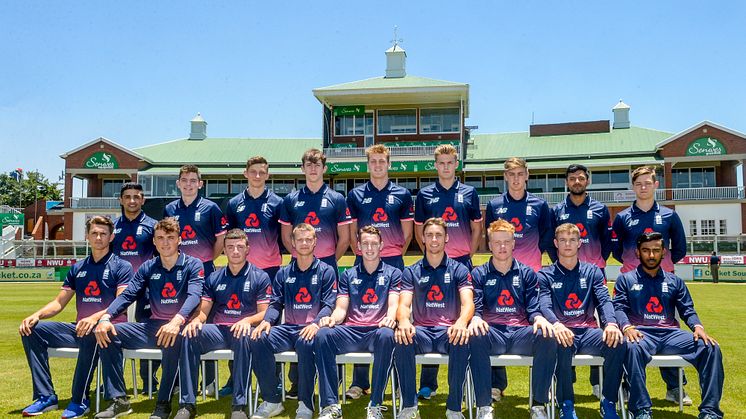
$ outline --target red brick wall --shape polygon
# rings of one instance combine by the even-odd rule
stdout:
[[[65,169],[84,169],[84,163],[91,155],[97,152],[104,152],[111,153],[117,160],[120,169],[138,169],[140,164],[138,158],[117,148],[111,146],[103,141],[99,141],[68,156],[65,160]]]
[[[708,136],[715,138],[721,142],[725,147],[728,154],[739,154],[746,153],[746,139],[707,125],[705,125],[682,136],[674,141],[665,145],[660,152],[661,156],[665,158],[672,157],[679,157],[686,156],[686,150],[691,142],[701,137]]]
[[[563,135],[589,133],[597,133],[610,132],[610,120],[600,120],[598,121],[574,122],[566,123],[530,125],[530,137],[557,135]]]

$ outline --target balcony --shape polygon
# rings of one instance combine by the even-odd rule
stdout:
[[[392,156],[425,156],[432,157],[434,153],[435,149],[438,145],[429,145],[427,146],[396,146],[388,147]],[[336,158],[366,158],[365,152],[366,148],[362,147],[346,147],[344,148],[324,148],[324,152],[327,157],[331,159]],[[455,146],[460,156],[461,154],[460,145],[455,145]]]
[[[119,199],[115,197],[72,197],[70,200],[70,208],[75,209],[120,209]]]

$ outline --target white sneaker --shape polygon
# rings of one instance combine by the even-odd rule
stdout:
[[[267,419],[276,416],[280,415],[284,410],[282,403],[272,403],[265,401],[260,404],[260,405],[251,417],[253,419]]]
[[[477,414],[476,418],[479,419],[493,419],[493,408],[490,406],[482,406],[484,407],[479,407],[477,410]]]
[[[206,397],[214,397],[216,393],[216,383],[214,382],[212,383],[207,385],[205,393],[206,392]]]
[[[597,384],[592,386],[592,395],[596,397],[597,399],[601,400],[601,398],[602,398],[600,385]]]
[[[675,404],[679,404],[679,388],[673,388],[675,389],[668,390],[665,397],[666,400]],[[693,402],[689,395],[683,390],[683,397],[682,401],[684,406],[692,406]]]
[[[365,390],[358,386],[350,386],[345,393],[345,397],[355,400],[359,399],[362,396],[368,394],[368,391]]]
[[[313,411],[306,406],[304,402],[300,401],[302,402],[299,402],[298,407],[296,411],[296,414],[295,419],[312,419],[313,415]]]
[[[383,412],[388,410],[386,406],[380,405],[376,405],[378,406],[367,406],[366,409],[366,419],[384,419]]]
[[[397,419],[420,419],[420,414],[417,407],[416,406],[414,407],[409,407],[401,409],[400,413],[397,415]]]
[[[546,412],[546,408],[543,406],[534,406],[530,408],[531,412],[531,419],[548,419],[548,417]]]
[[[341,405],[337,404],[333,404],[325,407],[322,409],[317,419],[342,419],[342,414]]]
[[[491,397],[494,402],[500,402],[502,398],[503,394],[501,390],[497,388],[492,388],[491,391]]]
[[[454,411],[446,409],[446,419],[465,419],[465,418],[461,411]]]

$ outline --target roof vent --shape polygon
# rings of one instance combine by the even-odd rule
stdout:
[[[202,117],[199,112],[191,121],[191,130],[189,140],[205,140],[207,137],[206,130],[207,132],[207,123]]]
[[[402,40],[397,38],[397,28],[395,25],[394,30],[394,39],[392,40],[393,46],[385,52],[387,61],[386,74],[385,78],[402,78],[406,76],[406,52],[399,44]]]
[[[620,99],[618,104],[615,105],[612,109],[614,116],[613,129],[623,129],[630,128],[630,123],[629,116],[630,106],[626,104]]]

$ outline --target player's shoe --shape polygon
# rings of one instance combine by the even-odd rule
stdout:
[[[298,399],[298,387],[296,383],[292,383],[290,388],[286,393],[286,398],[289,399],[294,399],[292,400]]]
[[[37,416],[50,411],[58,409],[58,398],[56,394],[53,394],[49,396],[41,396],[30,405],[23,409],[22,414],[24,416]]]
[[[415,407],[409,407],[401,409],[400,413],[397,415],[397,419],[420,419],[420,414],[418,409],[415,405]]]
[[[494,415],[494,411],[492,407],[490,406],[482,406],[484,407],[479,407],[477,410],[477,414],[476,418],[479,419],[493,419]]]
[[[649,409],[642,409],[632,414],[632,419],[652,419],[652,411]]]
[[[163,402],[157,402],[154,410],[149,419],[169,419],[172,410],[170,401]]]
[[[264,400],[253,414],[251,418],[254,419],[267,419],[276,416],[280,415],[284,410],[282,403],[271,403]]]
[[[296,411],[296,414],[295,419],[312,419],[313,413],[313,411],[305,405],[306,404],[302,401],[298,403],[298,407]]]
[[[421,387],[416,396],[420,399],[428,400],[432,397],[433,397],[437,394],[436,390],[432,390],[431,388],[427,387]]]
[[[246,406],[244,405],[234,405],[233,407],[232,405],[231,419],[248,419],[248,415],[246,413]]]
[[[606,399],[602,399],[600,403],[600,413],[603,419],[620,419],[616,409],[616,404]]]
[[[666,392],[665,400],[666,400],[675,404],[679,404],[679,388],[674,388]],[[693,402],[690,396],[683,390],[683,395],[682,404],[685,406],[692,406]]]
[[[602,398],[601,389],[600,385],[597,384],[592,386],[592,395],[596,397],[597,399],[601,400]]]
[[[116,418],[130,414],[134,410],[132,410],[129,402],[124,396],[119,398],[115,398],[108,407],[104,410],[95,415],[95,419],[105,419]]]
[[[174,417],[174,419],[192,419],[196,417],[196,406],[192,404],[181,404]]]
[[[542,405],[538,405],[540,406],[532,406],[531,409],[531,419],[548,419],[546,408]]]
[[[362,388],[358,386],[350,386],[345,393],[345,397],[355,400],[359,399],[360,397],[369,393],[369,391]]]
[[[227,397],[232,396],[233,392],[233,389],[232,384],[225,383],[227,384],[221,388],[220,389],[218,393],[220,397]]]
[[[491,391],[491,397],[494,402],[500,402],[504,394],[502,393],[504,392],[497,388],[492,388]]]
[[[323,408],[319,414],[318,419],[342,419],[342,412],[340,404],[333,404]]]
[[[465,419],[465,418],[461,411],[454,411],[446,409],[446,419]]]
[[[562,402],[560,409],[560,414],[559,419],[578,419],[576,412],[574,408],[574,404],[571,400],[566,400]]]
[[[366,407],[366,419],[384,419],[383,412],[387,410],[387,407],[382,405],[372,406],[371,407],[370,405]]]
[[[90,400],[84,398],[83,403],[78,403],[70,402],[66,408],[63,412],[61,418],[64,419],[72,419],[81,417],[86,415],[90,410]]]

